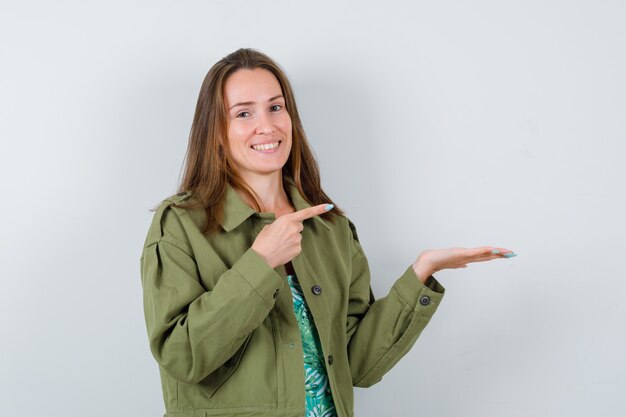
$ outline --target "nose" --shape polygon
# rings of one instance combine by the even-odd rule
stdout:
[[[257,129],[258,134],[270,134],[274,132],[275,128],[271,117],[268,113],[262,112],[259,116],[258,120]]]

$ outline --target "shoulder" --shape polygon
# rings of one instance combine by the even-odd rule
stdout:
[[[346,215],[337,216],[338,221],[336,226],[341,229],[341,232],[344,237],[344,240],[349,247],[351,252],[353,256],[358,252],[362,252],[363,248],[361,244],[355,223]]]
[[[359,241],[357,232],[355,224],[349,219],[346,217],[353,239],[357,241],[357,242]]]
[[[181,217],[185,216],[185,209],[176,207],[176,205],[184,202],[191,198],[191,192],[183,192],[169,196],[161,201],[154,211],[154,213],[145,244],[147,246],[158,242],[165,237],[178,241],[184,241],[186,238],[185,228]]]
[[[350,218],[345,215],[335,215],[332,222],[325,223],[330,227],[333,238],[336,241],[341,242],[340,245],[346,245],[351,248],[352,254],[361,248],[357,231],[356,225]]]
[[[342,233],[348,234],[350,238],[358,241],[358,236],[355,224],[348,216],[344,215],[338,215],[334,217],[332,224],[333,223],[335,225],[336,231],[340,231]]]
[[[170,204],[176,204],[181,203],[191,198],[193,194],[189,191],[185,192],[180,192],[176,194],[170,196],[163,200],[161,204],[169,203]]]
[[[162,219],[165,217],[174,217],[172,216],[180,217],[186,214],[187,210],[183,207],[178,207],[177,205],[187,202],[191,200],[192,194],[191,192],[179,192],[181,193],[174,194],[162,200],[155,210],[155,219]]]

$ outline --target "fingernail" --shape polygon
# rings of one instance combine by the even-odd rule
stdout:
[[[507,258],[509,258],[517,256],[517,254],[513,252],[509,252],[511,253],[505,253],[503,256]]]
[[[492,249],[491,254],[498,254],[501,252],[498,250],[493,250]]]
[[[329,204],[325,206],[325,210],[327,211],[331,210],[334,206],[334,204]]]

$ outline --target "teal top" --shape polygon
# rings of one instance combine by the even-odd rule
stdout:
[[[306,412],[305,417],[337,417],[325,365],[324,356],[313,318],[308,308],[299,283],[295,275],[288,275],[287,280],[291,289],[295,315],[300,329],[304,358],[305,386]]]

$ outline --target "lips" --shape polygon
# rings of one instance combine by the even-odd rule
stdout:
[[[260,144],[256,144],[251,146],[252,149],[257,151],[260,152],[266,153],[270,153],[274,151],[278,148],[282,141],[277,141]]]

